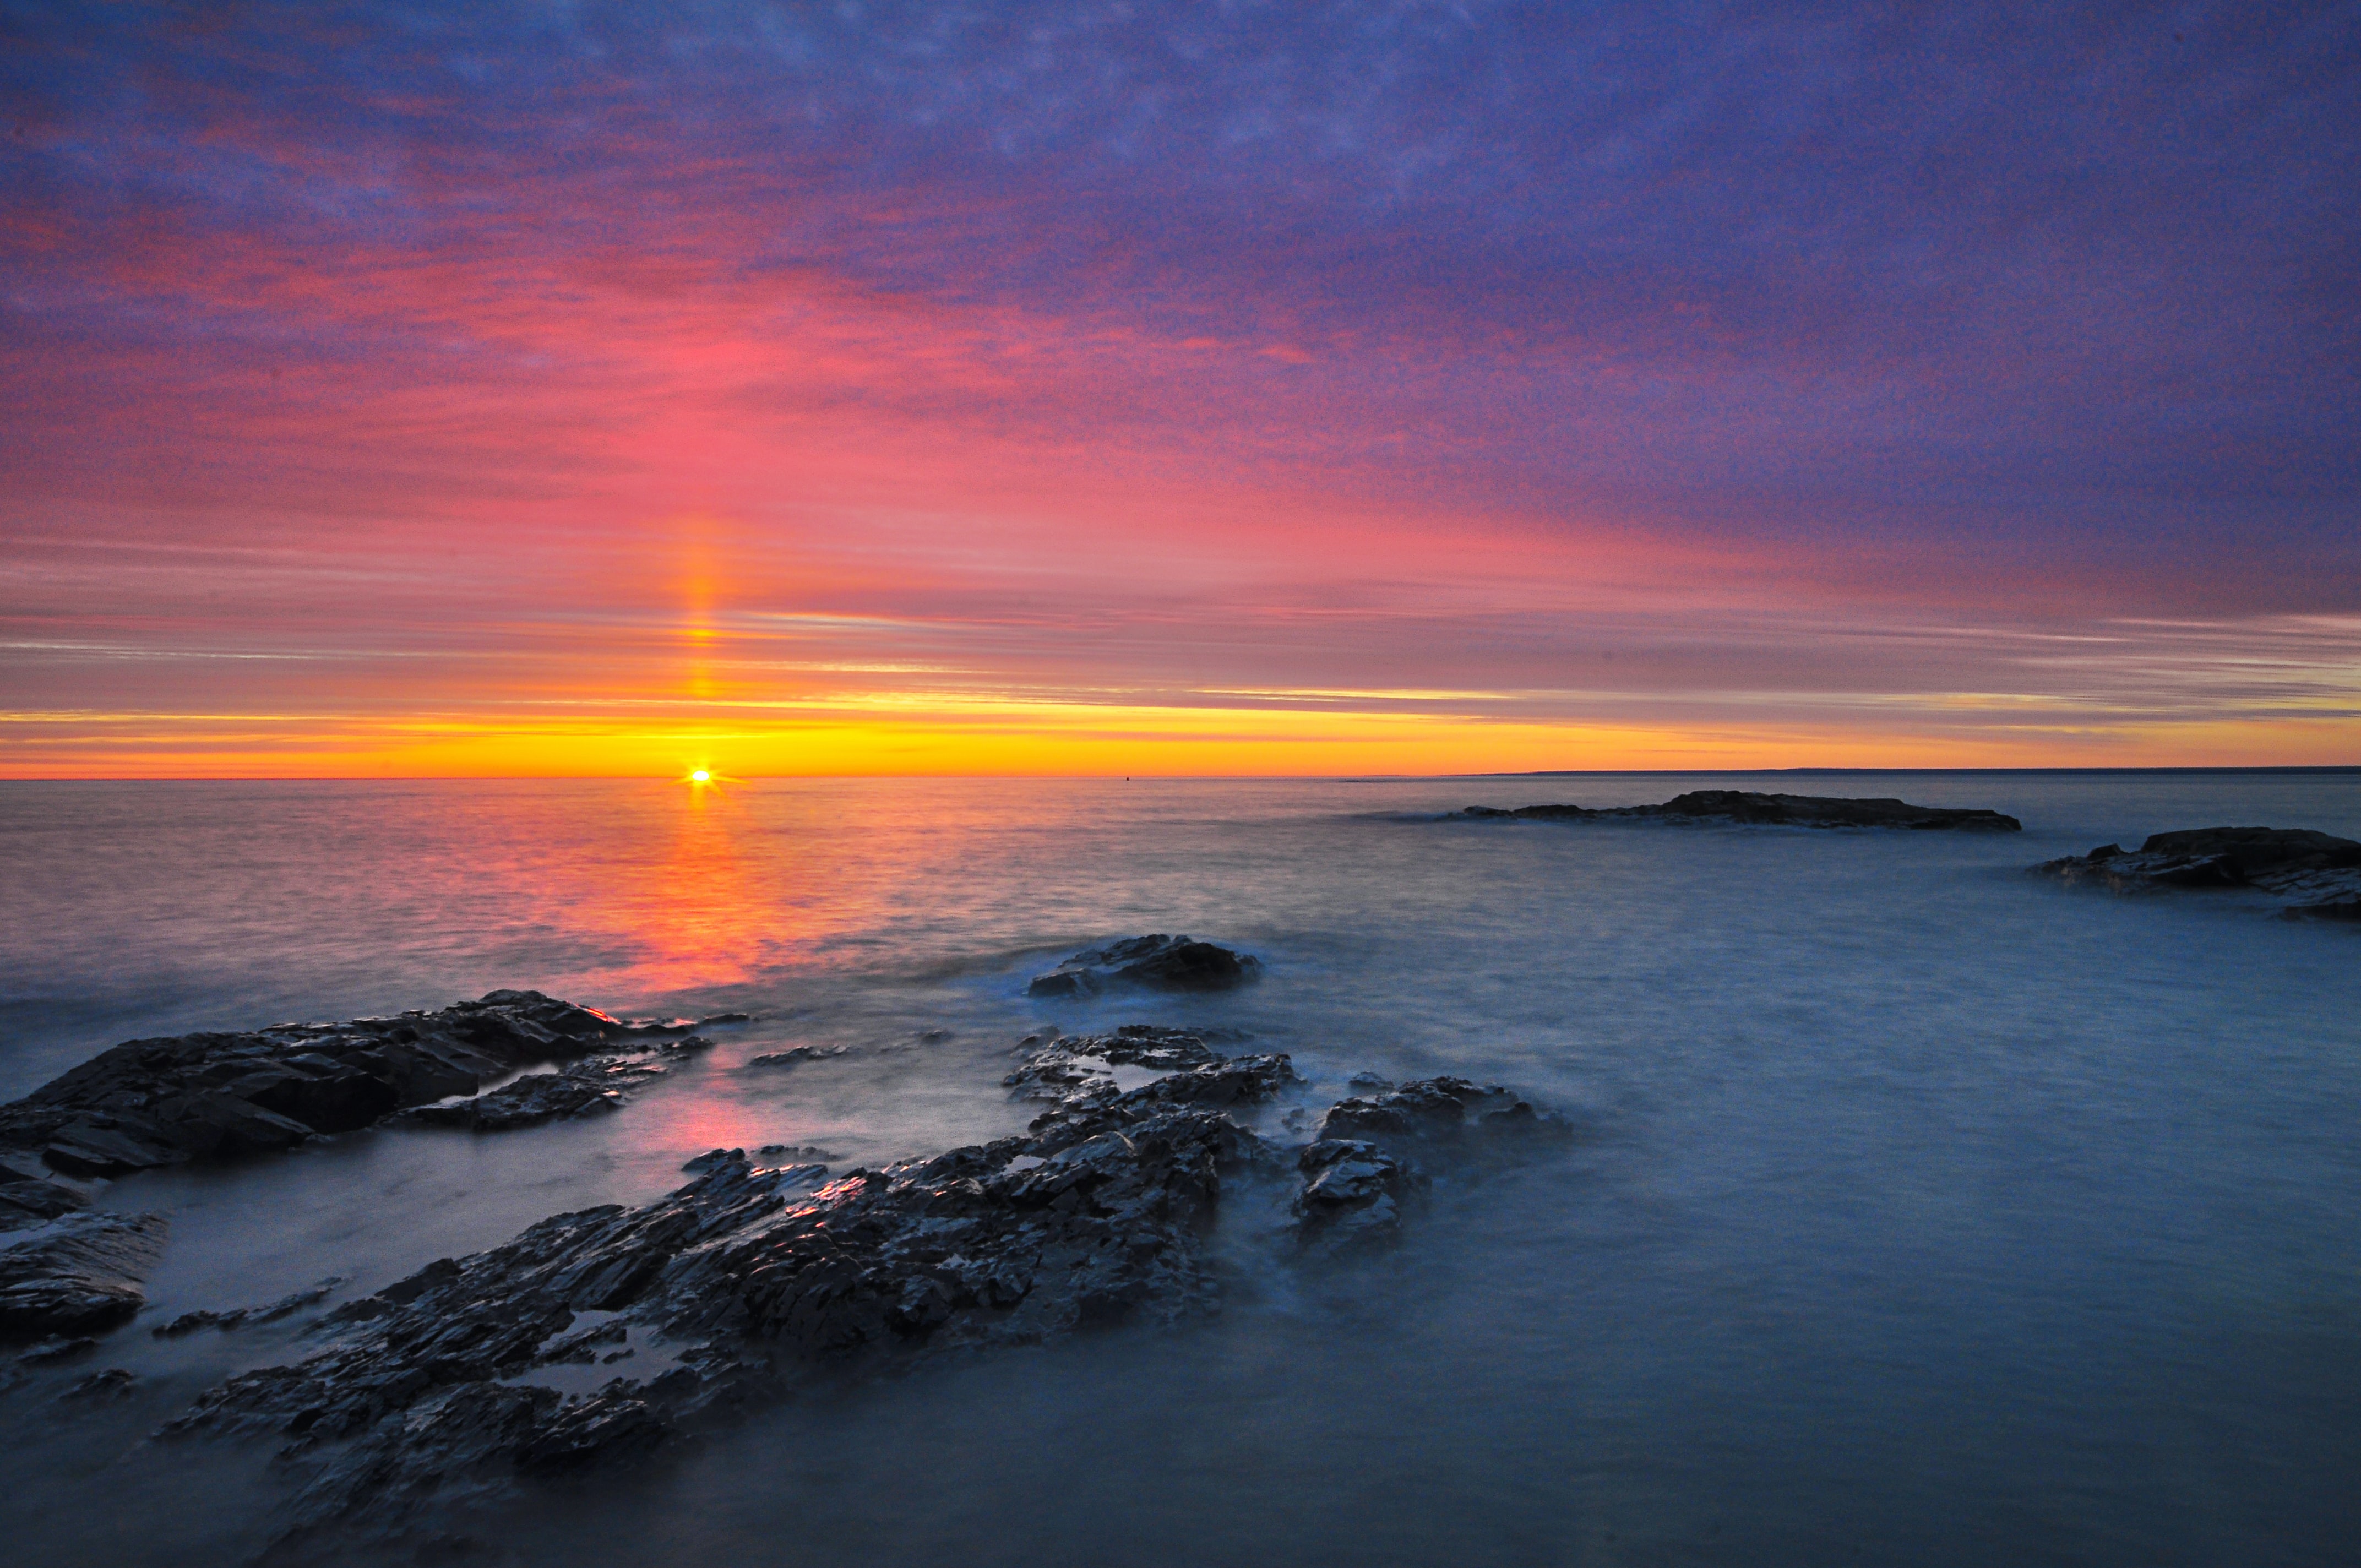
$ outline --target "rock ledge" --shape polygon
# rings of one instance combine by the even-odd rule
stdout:
[[[1127,938],[1074,954],[1053,970],[1031,980],[1027,994],[1038,998],[1086,998],[1120,986],[1171,992],[1212,992],[1235,988],[1258,977],[1261,968],[1257,959],[1184,935],[1156,934]]]
[[[2274,896],[2289,916],[2361,921],[2361,843],[2309,829],[2226,827],[2167,832],[2150,836],[2136,852],[2112,844],[2037,865],[2031,872],[2073,886],[2096,886],[2125,894],[2175,889],[2250,888]]]
[[[578,1062],[610,1044],[639,1042],[642,1051],[688,1031],[686,1025],[631,1024],[536,992],[504,990],[440,1010],[327,1025],[291,1025],[242,1033],[202,1033],[119,1044],[0,1111],[0,1146],[37,1154],[49,1168],[78,1175],[115,1175],[137,1169],[286,1148],[317,1135],[352,1131],[456,1095],[476,1095],[484,1083],[544,1062]],[[613,1102],[615,1069],[594,1071],[517,1080],[489,1106],[456,1108],[438,1118],[498,1128]]]
[[[1187,1032],[1133,1026],[1111,1035],[1052,1038],[1007,1078],[1017,1095],[1053,1102],[1023,1135],[833,1179],[818,1165],[766,1166],[723,1148],[689,1162],[696,1180],[637,1210],[611,1205],[551,1217],[492,1251],[439,1262],[329,1314],[317,1330],[331,1341],[303,1361],[238,1374],[203,1397],[166,1433],[269,1432],[304,1483],[287,1517],[289,1547],[356,1528],[398,1534],[419,1528],[420,1513],[491,1498],[540,1476],[632,1461],[799,1386],[904,1369],[946,1352],[1041,1343],[1119,1323],[1175,1324],[1215,1311],[1223,1292],[1207,1239],[1224,1194],[1242,1186],[1270,1193],[1294,1255],[1309,1260],[1389,1240],[1425,1179],[1411,1157],[1452,1159],[1510,1134],[1565,1136],[1565,1127],[1504,1091],[1442,1078],[1334,1107],[1319,1141],[1298,1152],[1277,1148],[1239,1121],[1302,1081],[1283,1054],[1224,1058]],[[625,1361],[632,1368],[586,1395],[549,1386],[548,1368]],[[1113,1082],[1111,1062],[1162,1073],[1126,1091]]]
[[[1926,807],[1886,797],[1857,799],[1700,789],[1659,805],[1588,809],[1572,805],[1542,805],[1510,810],[1473,806],[1455,815],[1465,819],[1532,819],[1566,821],[1655,820],[1800,826],[1817,828],[1874,828],[2010,832],[2022,830],[2018,819],[1987,809]]]

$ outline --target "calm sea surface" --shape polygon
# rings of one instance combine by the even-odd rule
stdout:
[[[0,1533],[45,1564],[229,1561],[254,1548],[273,1487],[259,1451],[142,1441],[214,1377],[294,1354],[287,1330],[154,1341],[143,1325],[192,1308],[254,1304],[333,1274],[362,1294],[437,1256],[492,1245],[546,1213],[669,1190],[685,1158],[713,1146],[815,1143],[865,1165],[1017,1131],[1026,1114],[997,1084],[1022,1034],[1135,1021],[1235,1026],[1292,1056],[1330,1098],[1358,1070],[1503,1080],[1585,1121],[1577,1148],[1501,1179],[1440,1191],[1397,1254],[1316,1280],[1241,1256],[1222,1318],[1181,1335],[1123,1332],[933,1370],[851,1397],[780,1408],[666,1469],[489,1520],[484,1561],[537,1563],[1842,1564],[2334,1564],[2356,1561],[2361,1502],[2361,929],[2270,919],[2241,894],[2132,900],[2066,893],[2018,874],[2031,861],[2175,827],[2268,823],[2361,836],[2361,778],[2350,774],[1616,776],[1397,783],[749,782],[699,794],[657,783],[0,784],[0,1098],[12,1098],[124,1037],[398,1011],[521,985],[632,1014],[760,1014],[615,1116],[512,1134],[366,1133],[230,1169],[126,1179],[100,1201],[175,1218],[149,1314],[100,1352],[143,1380],[122,1405],[60,1405],[49,1382],[0,1396]],[[2025,819],[2024,835],[1885,834],[1432,821],[1456,806],[1654,801],[1704,784],[1993,807]],[[1268,978],[1223,999],[1032,1003],[1025,978],[1078,946],[1142,931],[1186,931],[1258,953]],[[746,1057],[802,1042],[855,1048],[787,1073],[741,1070]]]

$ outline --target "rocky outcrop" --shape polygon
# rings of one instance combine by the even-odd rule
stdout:
[[[18,1230],[39,1225],[87,1207],[89,1199],[81,1192],[58,1182],[47,1180],[16,1180],[0,1183],[0,1232]]]
[[[37,1155],[27,1150],[0,1148],[0,1233],[37,1227],[89,1207],[92,1193],[84,1184],[49,1169]]]
[[[1394,1240],[1400,1230],[1403,1201],[1429,1183],[1422,1170],[1366,1140],[1323,1137],[1303,1147],[1297,1161],[1304,1181],[1290,1208],[1301,1227],[1302,1244],[1311,1251],[1341,1252]]]
[[[2167,832],[2150,836],[2136,852],[2110,843],[2083,855],[2061,858],[2032,868],[2035,874],[2050,876],[2070,886],[2095,886],[2119,893],[2143,893],[2176,889],[2250,888],[2273,896],[2290,916],[2361,920],[2361,843],[2312,830],[2229,827]]]
[[[812,1190],[813,1167],[762,1168],[730,1157],[665,1199],[640,1210],[605,1207],[552,1218],[493,1252],[439,1263],[331,1316],[337,1342],[303,1363],[241,1375],[209,1394],[173,1431],[269,1429],[312,1475],[294,1508],[297,1526],[398,1521],[420,1500],[642,1452],[744,1401],[805,1379],[874,1369],[936,1348],[1035,1342],[1126,1319],[1171,1322],[1210,1309],[1214,1294],[1197,1230],[1226,1172],[1266,1157],[1258,1142],[1215,1112],[1177,1108],[1048,1149],[1039,1140],[1010,1139],[879,1171],[857,1170]],[[576,1355],[572,1336],[618,1323],[664,1341],[663,1369],[575,1397],[533,1384],[533,1372]]]
[[[766,1165],[721,1148],[688,1162],[697,1179],[655,1203],[559,1214],[490,1252],[438,1262],[324,1319],[330,1343],[302,1362],[240,1374],[210,1392],[168,1432],[270,1431],[306,1479],[290,1520],[297,1535],[353,1524],[403,1527],[425,1506],[446,1507],[536,1476],[630,1460],[799,1385],[907,1367],[945,1351],[1035,1343],[1120,1323],[1174,1324],[1213,1310],[1221,1293],[1206,1237],[1224,1194],[1244,1183],[1276,1194],[1303,1250],[1326,1255],[1383,1240],[1400,1229],[1403,1204],[1424,1182],[1407,1155],[1370,1138],[1329,1137],[1297,1154],[1276,1148],[1245,1124],[1302,1081],[1284,1055],[1224,1058],[1187,1031],[1132,1027],[1105,1036],[1037,1037],[1008,1087],[1051,1102],[1025,1135],[873,1170]],[[1369,1126],[1442,1158],[1489,1133],[1538,1122],[1532,1107],[1501,1091],[1443,1079],[1334,1107],[1330,1123]],[[553,1367],[624,1367],[588,1393],[548,1387]],[[1114,1081],[1113,1065],[1149,1068],[1159,1075],[1125,1091]]]
[[[814,1061],[831,1058],[848,1054],[851,1047],[843,1046],[826,1047],[797,1046],[784,1051],[759,1055],[750,1058],[745,1065],[752,1068],[790,1068]]]
[[[1571,1127],[1560,1119],[1543,1116],[1532,1104],[1500,1085],[1481,1086],[1463,1078],[1443,1077],[1404,1084],[1388,1092],[1340,1101],[1322,1118],[1317,1134],[1321,1139],[1364,1139],[1407,1150],[1458,1149],[1476,1146],[1498,1147],[1501,1138],[1543,1138],[1560,1142],[1572,1136]]]
[[[686,1025],[628,1024],[604,1014],[529,991],[499,991],[442,1010],[331,1025],[291,1025],[246,1033],[204,1033],[120,1044],[0,1111],[0,1146],[37,1152],[49,1168],[75,1174],[106,1175],[189,1161],[286,1148],[313,1135],[367,1127],[400,1112],[466,1094],[527,1066],[576,1060],[612,1045],[686,1034]]]
[[[203,1310],[184,1312],[167,1323],[150,1331],[157,1338],[177,1338],[207,1328],[227,1331],[251,1325],[278,1321],[321,1302],[345,1280],[339,1277],[331,1277],[316,1285],[289,1294],[268,1305],[229,1310]]]
[[[1437,1077],[1335,1102],[1321,1118],[1313,1140],[1298,1157],[1304,1181],[1294,1203],[1303,1247],[1321,1254],[1349,1251],[1392,1240],[1400,1228],[1404,1202],[1428,1184],[1428,1168],[1463,1168],[1573,1141],[1574,1127],[1562,1117],[1544,1113],[1501,1085],[1480,1086],[1461,1077]]]
[[[711,1043],[703,1036],[694,1036],[657,1046],[652,1054],[597,1056],[575,1062],[555,1072],[527,1074],[484,1093],[411,1109],[400,1113],[400,1120],[425,1124],[464,1127],[479,1132],[500,1132],[618,1109],[629,1091],[669,1071],[664,1058],[707,1047]]]
[[[41,1228],[15,1236],[0,1251],[0,1337],[34,1338],[50,1334],[74,1334],[112,1327],[132,1316],[144,1303],[144,1280],[160,1255],[168,1226],[162,1215],[91,1212],[69,1215]]]
[[[1115,1083],[1114,1068],[1126,1065],[1162,1072],[1198,1068],[1221,1059],[1200,1032],[1128,1024],[1111,1033],[1067,1036],[1055,1030],[1026,1038],[1017,1049],[1028,1052],[1024,1064],[1005,1077],[1002,1084],[1030,1099],[1065,1100],[1080,1090]]]
[[[1925,807],[1887,797],[1853,799],[1722,790],[1702,790],[1686,793],[1663,804],[1626,807],[1587,808],[1568,805],[1542,805],[1509,810],[1472,806],[1455,815],[1465,819],[1530,819],[1561,821],[1606,821],[1634,820],[1797,826],[1818,828],[1874,828],[2010,832],[2022,830],[2018,819],[1987,809]]]
[[[1257,959],[1184,935],[1156,934],[1128,938],[1072,955],[1055,969],[1031,980],[1027,994],[1038,998],[1087,998],[1115,988],[1134,987],[1170,992],[1213,992],[1235,988],[1258,977],[1261,968]]]

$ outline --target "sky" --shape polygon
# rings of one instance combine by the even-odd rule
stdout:
[[[1331,775],[1551,768],[2361,763],[2361,5],[0,5],[0,777],[961,773]]]

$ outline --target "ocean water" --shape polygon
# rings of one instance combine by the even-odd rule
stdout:
[[[0,1395],[0,1534],[45,1564],[236,1562],[262,1541],[276,1482],[262,1450],[146,1438],[214,1378],[296,1353],[293,1325],[158,1342],[144,1326],[192,1308],[249,1305],[334,1275],[353,1295],[565,1209],[657,1196],[708,1147],[811,1143],[865,1165],[1017,1131],[1026,1114],[997,1085],[1023,1034],[1135,1021],[1235,1027],[1291,1055],[1327,1099],[1356,1070],[1503,1080],[1579,1121],[1575,1147],[1489,1181],[1441,1188],[1398,1252],[1317,1277],[1240,1255],[1220,1318],[1180,1334],[1117,1331],[779,1407],[676,1461],[486,1517],[469,1561],[523,1563],[1828,1564],[2331,1564],[2361,1552],[2361,929],[2273,919],[2244,894],[2128,899],[2060,890],[2020,874],[2033,861],[2170,828],[2254,822],[2361,835],[2361,774],[1894,774],[1344,782],[750,781],[708,790],[621,782],[0,785],[0,1094],[11,1099],[120,1038],[396,1011],[524,985],[632,1015],[761,1014],[611,1117],[490,1136],[428,1130],[359,1134],[236,1168],[122,1179],[100,1201],[174,1216],[148,1313],[99,1353],[140,1379],[119,1403],[60,1401],[60,1373]],[[2025,819],[2021,836],[1434,821],[1456,806],[1654,801],[1704,784],[1997,807]],[[1222,998],[1028,1002],[1027,975],[1109,936],[1179,929],[1259,954],[1265,980]],[[853,1048],[788,1072],[743,1069],[746,1058],[798,1043]]]

